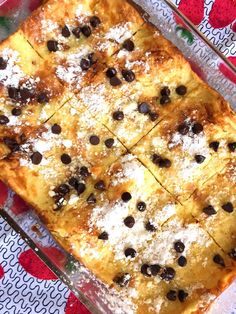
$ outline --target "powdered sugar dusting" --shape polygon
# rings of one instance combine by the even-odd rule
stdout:
[[[176,253],[173,248],[173,243],[178,240],[182,241],[185,246],[185,252],[189,252],[193,244],[196,243],[201,246],[207,247],[211,243],[206,233],[196,224],[189,224],[184,227],[178,219],[173,219],[164,227],[161,233],[158,233],[157,237],[152,241],[146,249],[143,254],[143,258],[148,262],[153,264],[157,263],[163,265],[173,263],[176,257]]]
[[[117,42],[120,44],[132,36],[131,25],[131,24],[132,23],[128,22],[124,24],[119,24],[111,28],[110,29],[105,36],[105,38],[116,41]]]
[[[7,48],[2,51],[1,55],[4,60],[6,60],[7,64],[7,65],[6,69],[0,71],[0,83],[1,83],[5,86],[7,86],[18,87],[20,82],[25,76],[24,74],[18,65],[16,64],[20,62],[19,52]]]

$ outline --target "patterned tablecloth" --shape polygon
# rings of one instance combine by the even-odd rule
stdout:
[[[36,256],[16,233],[0,218],[0,314],[33,314],[37,313],[44,314],[48,313],[55,314],[68,314],[89,313],[79,301],[74,296]],[[236,65],[236,0],[173,0],[179,7],[206,36]],[[11,31],[13,23],[17,19],[23,19],[26,15],[40,4],[40,0],[0,0],[0,38],[4,37]],[[16,196],[13,205],[15,211],[20,212],[25,210],[26,204]],[[0,182],[0,206],[5,200],[7,193],[6,187]],[[19,15],[17,8],[22,5],[26,6]],[[236,84],[236,77],[231,78]]]

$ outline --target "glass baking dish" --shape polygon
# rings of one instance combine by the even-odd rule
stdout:
[[[115,290],[109,288],[97,279],[91,272],[81,265],[69,254],[59,247],[32,209],[17,216],[11,209],[14,193],[9,190],[7,200],[4,206],[0,210],[0,214],[3,218],[15,231],[19,233],[26,242],[45,263],[70,289],[89,310],[94,314],[102,313],[111,314],[123,314],[127,313],[127,307],[122,299],[118,298]],[[144,18],[157,26],[164,36],[173,42],[183,53],[190,62],[194,70],[210,85],[223,95],[236,110],[236,69],[194,26],[169,0],[137,0],[132,2],[138,9]],[[236,306],[236,284],[233,283],[214,303],[209,312],[210,314],[224,313],[231,314]],[[62,253],[59,257],[51,256],[47,247],[57,247]]]

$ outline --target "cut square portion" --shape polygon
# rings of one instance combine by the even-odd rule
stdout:
[[[236,164],[235,160],[231,160],[222,171],[216,174],[206,182],[203,186],[199,187],[185,205],[186,207],[190,208],[193,214],[201,223],[204,227],[225,252],[229,254],[232,259],[236,260],[236,227],[235,223],[236,219]]]
[[[235,127],[232,121],[235,119],[225,101],[213,91],[209,89],[204,89],[204,87],[198,91],[194,92],[176,108],[175,112],[168,115],[146,136],[131,150],[150,170],[164,187],[182,202],[189,198],[192,193],[213,175],[224,167],[229,159],[236,153],[230,148],[235,141]]]
[[[156,181],[147,169],[132,155],[126,155],[113,164],[104,174],[99,177],[99,182],[103,182],[104,190],[94,189],[85,203],[76,205],[61,211],[55,223],[49,223],[49,228],[59,242],[105,282],[117,288],[119,297],[127,299],[127,305],[138,313],[179,313],[183,311],[197,310],[209,304],[234,277],[233,263],[221,250],[186,210],[171,197]],[[216,260],[222,261],[217,265]]]
[[[51,117],[68,99],[72,97],[60,83],[50,70],[45,63],[32,48],[25,39],[21,31],[18,31],[2,43],[0,49],[0,143],[0,159],[12,150],[16,150],[21,142],[25,140],[32,130]]]
[[[90,180],[97,177],[105,169],[121,155],[127,150],[113,136],[106,128],[98,123],[81,107],[80,112],[76,112],[71,106],[71,102],[77,100],[72,100],[67,103],[44,125],[31,134],[29,138],[20,148],[18,152],[13,153],[1,161],[1,178],[27,202],[43,213],[47,211],[54,216],[56,211],[68,203],[79,201],[83,194],[88,193]]]

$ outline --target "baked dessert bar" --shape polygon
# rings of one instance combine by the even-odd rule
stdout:
[[[235,116],[228,103],[197,76],[177,48],[167,41],[154,26],[147,24],[127,1],[89,0],[49,0],[37,10],[22,25],[20,30],[0,45],[0,178],[32,205],[60,244],[77,258],[125,302],[124,313],[148,313],[175,314],[205,313],[212,302],[235,278],[235,191],[236,123]]]
[[[36,128],[52,116],[72,95],[63,87],[44,62],[32,48],[25,39],[21,31],[18,31],[2,43],[0,49],[0,84],[0,142],[0,159],[8,153],[19,149],[19,144],[25,141],[28,135]]]
[[[90,177],[95,180],[101,172],[127,150],[124,147],[113,135],[107,128],[101,125],[81,106],[79,111],[74,110],[71,104],[78,101],[75,99],[71,99],[51,118],[45,124],[38,127],[20,147],[19,151],[14,152],[9,155],[0,163],[1,171],[1,177],[6,182],[21,196],[26,199],[31,205],[39,210],[42,216],[48,211],[53,210],[57,211],[62,209],[65,204],[70,203],[78,202],[83,194],[88,196]]]
[[[148,134],[132,149],[133,153],[150,169],[160,183],[177,198],[180,202],[184,203],[191,195],[196,188],[201,189],[202,184],[216,173],[222,170],[230,158],[234,158],[235,154],[230,147],[235,141],[235,126],[232,122],[233,117],[233,113],[228,109],[227,104],[222,98],[213,91],[203,86],[202,85],[198,96],[195,91],[187,95],[176,109],[175,114],[170,113]]]
[[[112,165],[101,177],[105,183],[106,191],[92,191],[94,202],[86,202],[80,206],[73,207],[61,212],[55,223],[49,223],[49,228],[60,243],[81,260],[105,282],[119,289],[121,294],[133,302],[133,306],[127,302],[127,311],[142,313],[191,313],[196,305],[204,308],[209,300],[213,300],[232,275],[233,263],[227,255],[221,250],[201,227],[191,216],[189,212],[174,200],[174,198],[159,185],[149,171],[132,155],[125,155]]]
[[[198,188],[186,204],[186,206],[191,206],[193,214],[208,231],[214,239],[229,256],[234,259],[236,258],[235,252],[236,242],[235,212],[236,202],[235,204],[236,174],[236,159],[234,158],[233,160],[229,161],[222,171],[216,174],[212,177],[200,188]]]

